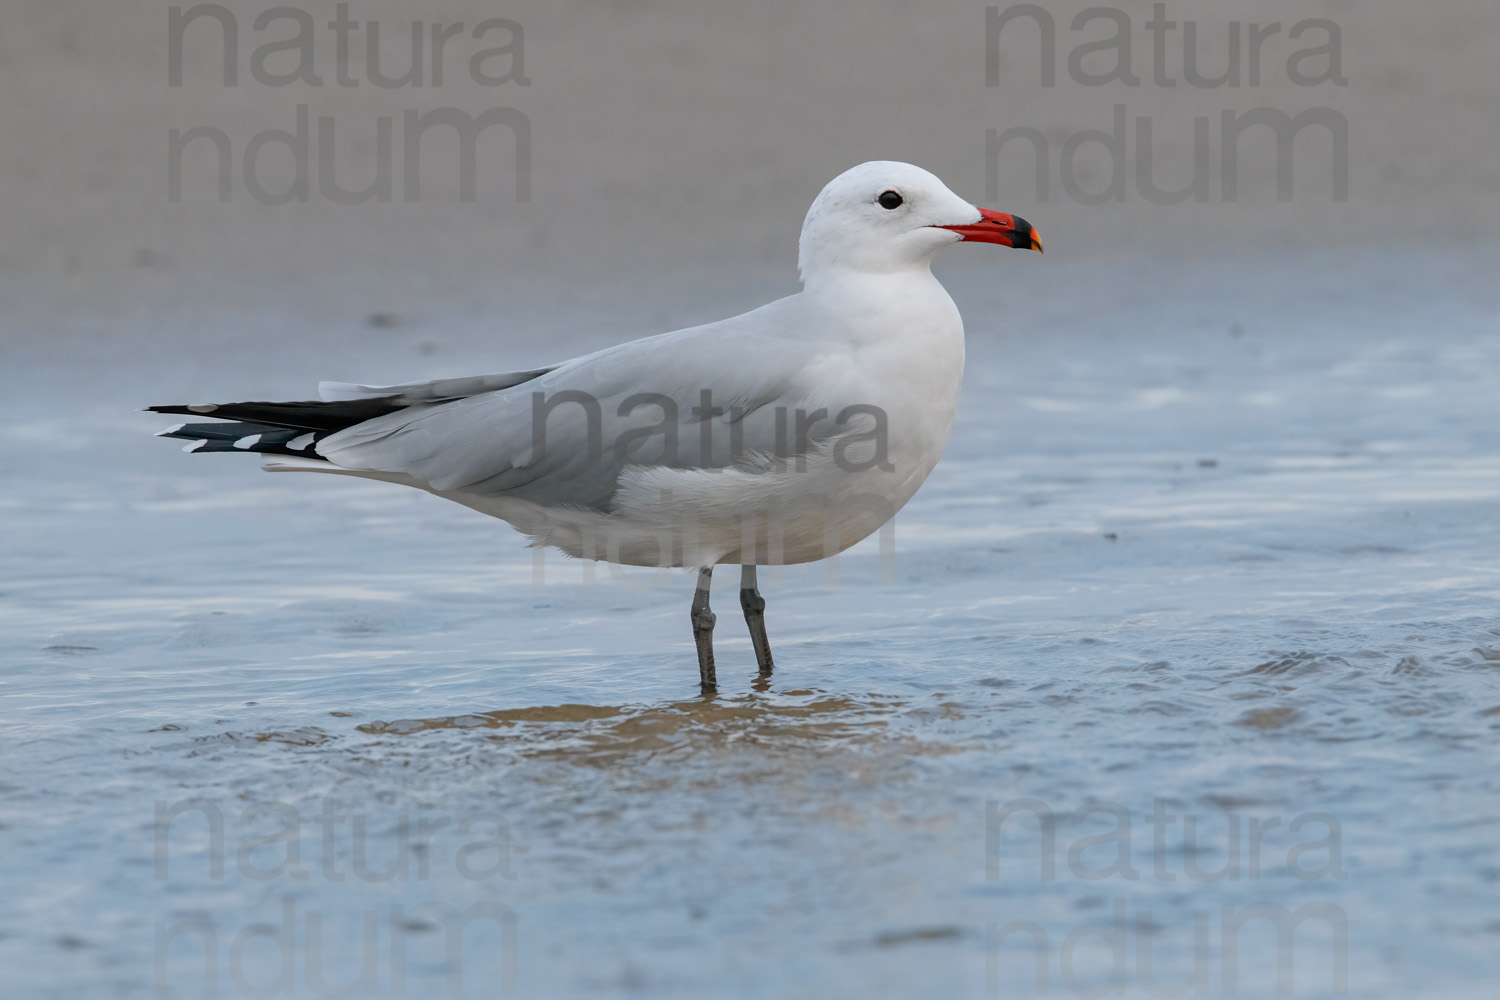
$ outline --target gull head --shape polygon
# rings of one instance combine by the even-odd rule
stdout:
[[[940,248],[960,241],[983,242],[1039,251],[1043,248],[1033,226],[1018,217],[977,207],[952,193],[934,174],[914,165],[892,161],[870,161],[845,171],[827,184],[808,210],[799,242],[799,270],[805,282],[828,272],[851,271],[880,274],[928,267],[932,253]]]

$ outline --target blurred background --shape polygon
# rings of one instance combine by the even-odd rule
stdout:
[[[1168,5],[1172,30],[1152,30],[1153,3],[1124,0],[1075,29],[1086,2],[1049,3],[1051,45],[1035,16],[1018,15],[992,32],[983,3],[675,3],[659,0],[486,3],[367,0],[348,5],[346,72],[340,70],[334,3],[309,3],[307,28],[284,16],[254,27],[271,4],[226,0],[237,39],[237,86],[225,86],[224,19],[200,14],[180,29],[181,86],[170,86],[171,6],[154,0],[11,2],[0,10],[0,76],[10,97],[0,109],[0,190],[6,214],[0,237],[6,344],[30,341],[61,316],[169,311],[187,299],[301,299],[339,310],[402,310],[537,293],[585,296],[602,284],[646,281],[678,289],[754,279],[790,283],[799,221],[813,195],[836,173],[868,158],[904,159],[927,167],[974,201],[1031,216],[1059,257],[1225,252],[1261,247],[1460,241],[1491,233],[1500,205],[1500,163],[1493,154],[1500,76],[1490,70],[1500,10],[1480,2],[1445,3],[1440,12],[1391,0],[1262,0],[1231,4],[1186,0]],[[505,124],[484,131],[475,156],[474,200],[461,201],[452,131],[438,128],[424,140],[420,197],[403,200],[403,115],[441,108],[518,110],[529,128],[529,198],[517,198],[518,144]],[[1328,108],[1347,126],[1347,200],[1335,200],[1335,142],[1326,126],[1306,127],[1293,144],[1291,200],[1277,200],[1275,138],[1263,127],[1240,138],[1234,198],[1222,191],[1222,115],[1263,108],[1291,115]],[[310,115],[303,198],[269,206],[246,185],[245,148],[268,129],[295,132],[299,105]],[[1193,178],[1196,118],[1209,123],[1208,199],[1166,206],[1141,195],[1138,122],[1150,122],[1152,182],[1170,192]],[[377,178],[380,118],[392,119],[391,199],[340,205],[327,197],[318,172],[329,161],[341,189],[359,192]],[[1105,204],[1082,204],[1063,187],[1063,147],[1074,134],[1113,130],[1116,105],[1128,116],[1119,165],[1100,142],[1081,145],[1072,162],[1079,192],[1112,196]],[[204,127],[220,130],[233,159],[227,202],[220,201],[218,146],[201,137],[182,150],[179,197],[169,197],[170,133]],[[263,195],[293,190],[298,162],[284,143],[270,143],[255,158]],[[1019,127],[1046,137],[1050,192],[1039,191],[1034,141],[1015,139],[992,156],[988,136]],[[377,22],[379,71],[394,87],[373,85],[368,69],[369,21]],[[437,83],[432,24],[464,27],[444,39],[441,83]],[[412,20],[425,22],[419,67],[411,69]],[[498,17],[512,24],[473,37],[475,26]],[[1054,61],[1052,86],[1043,85],[1044,53]],[[317,124],[331,117],[327,153]],[[1110,45],[1123,27],[1129,53]],[[1183,66],[1190,28],[1196,59]],[[311,49],[275,48],[304,37]]]
[[[1500,629],[1500,337],[1499,7],[1488,0],[1205,0],[1015,3],[356,0],[340,3],[6,0],[0,7],[0,892],[0,994],[19,997],[226,996],[398,995],[900,997],[1163,995],[1164,983],[1236,996],[1491,997],[1495,980]],[[957,246],[935,265],[966,318],[969,358],[961,410],[945,460],[898,518],[893,568],[870,540],[831,563],[762,573],[778,673],[760,683],[727,586],[719,593],[719,696],[699,698],[686,613],[691,583],[536,555],[506,526],[415,491],[330,477],[263,476],[247,458],[179,455],[147,404],[311,397],[320,378],[379,383],[527,368],[621,341],[729,316],[796,290],[797,232],[809,202],[841,170],[876,157],[917,162],[975,203],[1023,215],[1045,237],[1045,256]],[[1012,801],[1038,802],[1056,818],[1056,871],[1038,866],[1038,824],[995,819]],[[497,914],[446,950],[430,903]],[[497,832],[482,858],[456,864],[476,816]],[[1138,877],[1110,874],[1111,818]],[[1221,924],[1265,906],[1298,924]],[[1182,820],[1160,840],[1147,819],[1160,807]],[[408,835],[418,819],[444,829],[424,848]]]

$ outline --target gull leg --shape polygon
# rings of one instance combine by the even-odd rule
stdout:
[[[704,691],[716,690],[716,675],[712,642],[712,633],[716,618],[709,605],[712,565],[700,569],[695,593],[690,614],[699,661],[701,685]]]
[[[773,669],[773,662],[764,622],[765,601],[758,591],[755,564],[742,565],[740,601],[746,619],[761,675],[769,675]]]

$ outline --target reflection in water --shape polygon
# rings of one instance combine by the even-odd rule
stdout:
[[[956,747],[908,740],[890,730],[894,719],[914,712],[905,699],[879,694],[840,698],[814,690],[793,690],[774,694],[758,692],[727,697],[713,695],[656,705],[598,706],[575,704],[496,710],[423,719],[371,722],[356,727],[362,734],[405,737],[434,731],[487,730],[486,740],[519,750],[527,756],[593,766],[610,766],[632,758],[644,760],[681,754],[699,757],[735,753],[754,746],[762,755],[803,754],[882,744],[898,744],[903,751],[914,753],[952,752]]]

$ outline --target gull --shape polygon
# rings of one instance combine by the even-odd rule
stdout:
[[[267,456],[265,470],[348,475],[416,487],[505,521],[541,545],[578,557],[627,565],[694,568],[698,579],[690,610],[703,690],[716,689],[710,585],[715,565],[741,565],[740,599],[761,675],[774,668],[755,567],[809,562],[833,556],[878,530],[910,499],[939,461],[954,421],[965,356],[962,316],[929,267],[935,251],[957,242],[978,242],[1042,251],[1036,231],[1023,218],[970,205],[927,171],[904,162],[870,161],[829,181],[811,205],[801,230],[798,262],[802,291],[730,319],[641,339],[533,370],[375,386],[322,381],[319,400],[156,406],[151,411],[213,418],[167,428],[160,436],[188,439],[187,452],[251,452]]]

